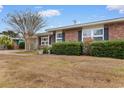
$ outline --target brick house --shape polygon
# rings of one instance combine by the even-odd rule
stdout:
[[[57,42],[72,41],[79,41],[83,42],[85,39],[89,39],[89,38],[93,40],[111,40],[124,39],[124,18],[114,18],[116,19],[105,20],[93,22],[87,23],[78,24],[72,25],[61,27],[49,29],[47,29],[45,33],[39,33],[37,34],[38,38],[38,46],[44,46],[48,45],[48,46],[52,44]]]

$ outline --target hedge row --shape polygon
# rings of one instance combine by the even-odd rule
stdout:
[[[93,42],[88,46],[90,53],[86,53],[89,54],[92,56],[105,57],[110,57],[124,59],[124,40],[119,40],[121,41],[101,41]],[[85,50],[85,47],[83,47],[83,44],[79,42],[60,42],[62,43],[57,43],[53,44],[51,50],[52,54],[63,55],[79,55],[83,54],[83,50]]]
[[[110,57],[124,59],[124,41],[101,41],[97,42],[93,42],[90,46],[91,50],[91,55],[94,56],[106,57]]]
[[[83,44],[80,42],[59,42],[61,43],[57,43],[53,44],[51,50],[52,54],[63,55],[81,55],[83,50]]]

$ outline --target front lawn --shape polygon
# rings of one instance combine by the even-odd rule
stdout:
[[[17,54],[30,54],[34,55],[38,54],[37,51],[20,51],[18,52],[14,52]]]
[[[124,60],[108,58],[93,57],[87,56],[71,56],[43,55],[30,55],[24,56],[20,55],[2,55],[1,53],[0,58],[0,74],[1,72],[0,79],[0,87],[83,87],[124,87]]]

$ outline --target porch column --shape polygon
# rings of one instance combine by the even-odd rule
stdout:
[[[50,38],[49,34],[48,37],[48,45],[49,47]]]

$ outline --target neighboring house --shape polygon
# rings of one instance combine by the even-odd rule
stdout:
[[[91,38],[89,39],[96,40],[111,40],[124,39],[124,18],[114,18],[116,19],[105,20],[93,22],[78,24],[76,24],[68,26],[61,27],[49,29],[46,30],[46,33],[40,33],[36,36],[38,36],[38,42],[39,42],[38,46],[50,45],[57,42],[70,41],[79,41],[83,42],[85,40]]]
[[[0,34],[0,37],[4,36],[6,36],[1,33]]]
[[[25,42],[24,41],[21,37],[17,37],[15,38],[9,37],[13,40],[14,44],[14,49],[18,49],[19,47],[19,42],[23,42],[21,41]],[[5,46],[6,45],[0,45],[0,49],[6,49]],[[4,36],[8,36],[3,34],[3,33],[0,33],[0,37]]]

